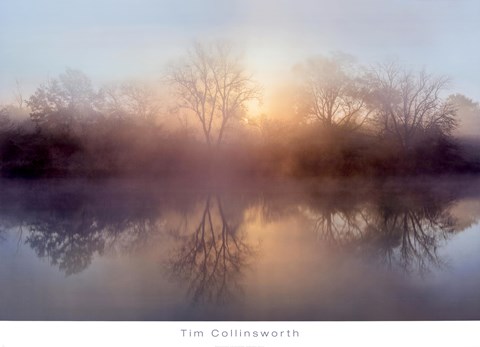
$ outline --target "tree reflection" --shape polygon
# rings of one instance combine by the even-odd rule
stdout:
[[[47,219],[37,221],[29,226],[29,232],[25,242],[36,252],[39,257],[45,257],[49,259],[52,265],[57,266],[68,275],[81,272],[90,265],[95,255],[101,255],[107,250],[117,250],[123,253],[130,252],[141,249],[147,242],[152,233],[158,229],[155,220],[137,219],[139,220],[125,219],[108,225],[97,216],[84,214],[77,218],[62,218],[54,215]]]
[[[365,237],[365,241],[371,242],[369,253],[378,256],[389,264],[399,266],[407,272],[415,270],[425,274],[431,266],[442,267],[444,263],[438,253],[439,247],[456,229],[457,221],[450,215],[451,200],[435,200],[432,195],[426,196],[410,192],[397,197],[391,197],[383,196],[381,201],[376,206],[374,222],[369,224],[368,233]]]
[[[318,239],[328,242],[332,246],[338,247],[347,245],[354,241],[362,238],[365,233],[365,226],[369,224],[370,216],[367,210],[350,194],[340,193],[342,194],[334,195],[329,194],[317,197],[310,203],[305,211],[308,216],[313,222],[313,229]]]
[[[320,198],[304,210],[304,214],[311,220],[312,227],[318,238],[330,245],[377,258],[389,266],[398,266],[407,272],[416,271],[424,273],[432,267],[440,267],[444,264],[437,251],[443,242],[456,230],[456,220],[450,215],[450,208],[454,201],[451,197],[441,196],[428,192],[403,191],[402,194],[383,190],[379,196],[374,196],[367,200],[356,200],[350,196],[345,197],[345,193],[325,199]]]
[[[173,275],[188,282],[188,292],[194,302],[205,301],[225,301],[232,298],[236,292],[240,290],[239,281],[244,269],[248,264],[250,256],[254,253],[253,247],[249,245],[241,228],[241,220],[226,213],[218,196],[207,196],[203,210],[194,227],[190,229],[186,215],[181,227],[175,231],[175,238],[179,242],[179,246],[173,253],[172,257],[168,263],[168,267]]]
[[[416,187],[400,184],[392,188],[379,185],[362,188],[356,183],[351,186],[327,188],[316,193],[270,194],[257,191],[251,194],[224,196],[200,193],[163,195],[156,192],[121,187],[117,190],[110,188],[97,192],[92,189],[83,195],[77,191],[40,194],[35,190],[27,191],[8,188],[0,200],[0,233],[0,241],[15,230],[19,231],[18,246],[23,242],[34,250],[38,256],[46,259],[68,275],[79,273],[88,267],[95,257],[114,252],[125,254],[151,249],[153,238],[160,237],[167,252],[155,251],[163,257],[168,257],[166,264],[168,273],[188,284],[188,291],[194,302],[226,300],[241,290],[240,281],[257,249],[247,239],[245,230],[252,225],[276,223],[286,221],[286,217],[307,222],[319,240],[335,251],[371,258],[393,267],[398,267],[408,272],[426,272],[431,268],[445,265],[439,254],[440,246],[463,225],[451,215],[451,208],[463,193],[450,186],[435,190],[424,184]]]
[[[32,247],[39,257],[46,257],[50,260],[51,264],[57,266],[68,275],[80,272],[89,266],[95,253],[101,254],[104,250],[105,242],[101,228],[97,228],[94,222],[82,220],[80,224],[70,220],[59,220],[51,217],[47,220],[39,221],[30,226],[30,232],[26,239],[26,243]]]

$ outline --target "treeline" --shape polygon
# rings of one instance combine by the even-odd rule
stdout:
[[[261,99],[263,90],[248,72],[233,48],[226,44],[217,43],[210,45],[195,44],[184,58],[169,66],[167,76],[160,83],[124,82],[96,88],[84,73],[71,69],[38,87],[34,94],[25,100],[20,92],[16,94],[16,105],[4,106],[0,112],[0,170],[4,177],[58,177],[139,176],[198,175],[227,174],[270,176],[373,176],[478,172],[480,166],[474,153],[478,147],[474,139],[465,147],[454,135],[459,123],[459,100],[468,105],[471,113],[480,116],[478,104],[460,95],[445,97],[447,79],[422,72],[411,72],[396,64],[380,64],[366,70],[345,56],[316,57],[295,68],[288,90],[288,108],[279,113],[253,114],[252,105]]]

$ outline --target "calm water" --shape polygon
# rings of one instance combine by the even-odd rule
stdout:
[[[458,178],[447,180],[428,180],[377,182],[290,182],[210,184],[204,185],[116,180],[101,182],[58,181],[28,182],[1,181],[0,205],[0,320],[395,320],[480,319],[480,180]]]

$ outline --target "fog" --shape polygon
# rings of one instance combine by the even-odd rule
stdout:
[[[476,16],[480,6],[475,1],[396,1],[388,3],[376,0],[359,3],[355,1],[234,1],[224,5],[212,0],[204,3],[143,0],[135,3],[106,1],[69,4],[51,0],[44,3],[5,1],[0,6],[0,19],[2,23],[0,69],[0,128],[1,175],[11,177],[84,177],[218,172],[227,169],[237,174],[276,175],[292,177],[315,176],[380,176],[474,172],[478,171],[477,138],[480,121],[477,102],[480,98],[476,65],[479,54],[475,40],[480,29]]]
[[[388,1],[228,1],[89,1],[74,3],[6,0],[0,4],[0,114],[0,275],[6,282],[0,298],[0,319],[291,320],[478,319],[478,251],[480,147],[480,99],[478,59],[479,3],[472,1]]]
[[[25,95],[17,84],[14,103],[2,107],[0,129],[1,173],[7,177],[111,177],[115,176],[162,177],[185,175],[193,178],[229,175],[239,176],[284,177],[369,177],[473,173],[479,171],[477,132],[479,121],[478,103],[461,94],[449,95],[450,81],[448,76],[435,75],[425,69],[414,70],[396,62],[381,62],[368,66],[360,65],[353,56],[343,53],[312,57],[297,64],[284,81],[267,91],[249,70],[245,62],[245,54],[229,41],[194,42],[177,60],[166,65],[162,78],[156,82],[130,78],[97,86],[83,71],[69,68],[39,85],[32,95]],[[264,104],[265,93],[271,98]]]

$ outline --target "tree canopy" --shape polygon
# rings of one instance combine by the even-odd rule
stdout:
[[[225,43],[217,42],[211,45],[196,43],[185,58],[177,64],[171,66],[168,76],[178,99],[178,106],[189,111],[194,115],[201,126],[205,140],[208,145],[220,145],[224,138],[226,129],[233,121],[241,118],[247,110],[249,102],[260,98],[261,91],[258,85],[248,73],[242,63],[240,56],[236,55],[232,47]]]

